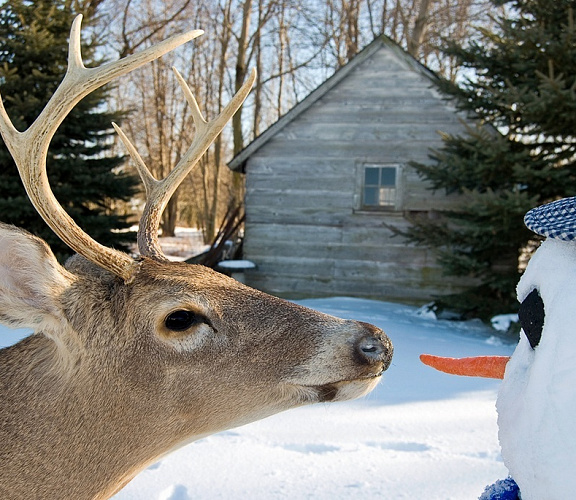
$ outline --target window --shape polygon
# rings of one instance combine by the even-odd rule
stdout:
[[[398,178],[398,166],[392,166],[364,165],[363,187],[362,200],[362,207],[365,209],[374,209],[395,210],[398,199],[398,190],[397,186]]]

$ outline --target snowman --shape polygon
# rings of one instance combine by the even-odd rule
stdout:
[[[423,362],[440,370],[459,375],[478,375],[503,379],[497,400],[499,438],[503,459],[511,477],[487,488],[480,499],[564,500],[576,497],[576,322],[572,322],[576,314],[576,196],[554,202],[529,211],[524,220],[529,229],[547,238],[533,255],[517,287],[517,294],[520,305],[518,316],[522,329],[519,342],[511,357],[488,357],[455,359],[424,355],[420,356]]]

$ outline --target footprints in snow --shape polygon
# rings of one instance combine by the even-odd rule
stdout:
[[[422,452],[431,450],[431,447],[423,443],[413,442],[366,442],[362,445],[373,448],[401,452]],[[291,451],[303,454],[323,454],[332,452],[351,451],[347,448],[325,444],[302,444],[298,443],[290,444],[282,444],[281,447],[288,451]]]
[[[176,485],[172,485],[161,493],[158,500],[191,500],[191,496],[189,496],[187,488],[183,485],[179,484],[174,484]]]

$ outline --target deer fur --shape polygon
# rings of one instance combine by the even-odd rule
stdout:
[[[197,135],[174,170],[162,180],[154,179],[129,139],[116,127],[140,172],[148,196],[138,235],[140,257],[135,258],[96,243],[68,216],[51,192],[46,171],[46,157],[50,141],[59,124],[82,96],[201,34],[200,30],[176,36],[123,59],[94,68],[84,68],[80,52],[80,16],[71,29],[68,69],[62,82],[34,123],[23,133],[15,129],[0,100],[0,134],[14,158],[30,200],[53,231],[77,253],[63,268],[44,241],[16,227],[0,223],[0,323],[32,329],[35,334],[0,352],[0,499],[107,499],[143,469],[171,451],[199,438],[304,404],[352,399],[371,391],[391,362],[392,343],[380,329],[368,324],[335,318],[259,292],[205,267],[171,262],[163,254],[157,238],[159,218],[167,201],[245,99],[256,77],[254,72],[216,118],[206,121],[185,81],[176,73],[194,119]]]
[[[392,347],[382,332],[370,325],[334,318],[261,293],[202,266],[143,259],[132,283],[126,285],[122,279],[75,255],[64,268],[58,264],[46,243],[22,230],[1,224],[0,235],[0,319],[13,326],[34,328],[36,334],[0,352],[0,497],[4,499],[39,498],[107,499],[124,486],[134,475],[169,452],[196,439],[294,407],[310,403],[359,397],[372,389],[391,360]],[[170,311],[182,308],[195,310],[209,321],[180,334],[167,331],[162,322]],[[387,351],[377,359],[365,359],[358,355],[357,341],[368,336],[380,340]]]

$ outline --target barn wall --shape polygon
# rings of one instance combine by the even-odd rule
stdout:
[[[453,132],[462,130],[458,117],[431,87],[431,81],[385,46],[381,46],[315,103],[278,132],[249,158],[246,171],[246,224],[245,257],[255,262],[259,268],[246,276],[250,285],[273,293],[287,295],[348,295],[385,298],[391,300],[428,301],[433,294],[453,292],[459,283],[446,279],[429,251],[409,245],[399,237],[394,237],[387,225],[407,227],[403,212],[439,209],[449,206],[451,200],[440,194],[433,194],[406,163],[410,161],[426,162],[430,147],[439,147],[441,143],[438,131]],[[372,162],[402,165],[402,211],[389,213],[359,211],[361,166]]]

